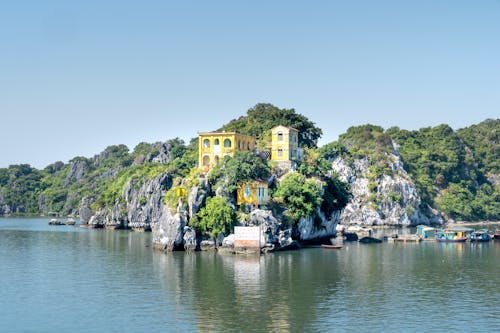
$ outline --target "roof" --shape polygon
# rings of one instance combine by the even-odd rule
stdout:
[[[279,125],[277,126],[272,128],[271,130],[273,131],[277,130],[281,128],[287,129],[298,133],[300,131],[292,127],[282,126],[284,125]]]

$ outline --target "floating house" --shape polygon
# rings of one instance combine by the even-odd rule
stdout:
[[[233,156],[236,151],[254,151],[256,145],[256,141],[255,137],[241,134],[234,132],[211,132],[209,133],[199,133],[198,143],[199,145],[199,160],[198,164],[200,169],[204,172],[207,172],[223,158],[226,156]]]
[[[415,228],[417,228],[416,235],[420,237],[423,240],[435,240],[435,233],[436,229],[432,227],[424,225],[419,225]]]
[[[474,230],[470,228],[460,227],[453,227],[455,228],[450,228],[443,230],[437,232],[436,236],[436,240],[440,242],[464,242],[468,239],[468,235]]]

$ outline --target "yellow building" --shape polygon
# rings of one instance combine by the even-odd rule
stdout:
[[[238,185],[237,194],[237,205],[250,204],[255,206],[259,206],[267,203],[269,199],[268,192],[268,185],[267,181],[262,181],[257,181],[243,183]]]
[[[199,133],[199,166],[202,171],[207,172],[225,156],[233,156],[236,151],[254,151],[256,144],[256,140],[253,136],[249,136],[233,132],[213,132],[209,133]]]
[[[302,154],[298,144],[298,135],[299,131],[296,129],[283,126],[279,126],[275,127],[271,130],[272,134],[271,147],[271,160],[279,162],[289,162],[296,159],[300,159]]]

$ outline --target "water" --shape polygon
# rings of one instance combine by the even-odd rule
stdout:
[[[408,243],[388,243],[368,245],[348,242],[342,250],[315,248],[257,256],[238,256],[209,253],[180,253],[164,254],[151,250],[151,234],[121,231],[89,230],[71,226],[47,226],[48,219],[0,219],[0,332],[190,332],[194,331],[255,332],[321,332],[325,331],[346,332],[451,332],[500,332],[500,242],[474,244]]]

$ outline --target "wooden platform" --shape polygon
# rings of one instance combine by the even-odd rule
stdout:
[[[402,235],[395,238],[393,237],[388,238],[388,241],[395,242],[418,242],[422,241],[422,238],[416,235]]]

